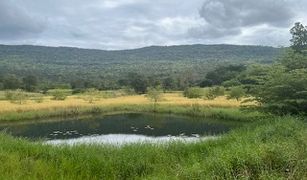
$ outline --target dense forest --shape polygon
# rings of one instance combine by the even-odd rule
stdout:
[[[24,89],[30,91],[44,90],[56,88],[71,88],[75,89],[96,88],[101,90],[106,89],[116,89],[131,85],[144,87],[138,87],[142,93],[147,86],[153,86],[160,85],[167,89],[178,90],[182,90],[190,86],[204,86],[218,84],[217,82],[207,82],[205,76],[220,65],[238,65],[243,66],[254,63],[269,64],[281,55],[284,48],[277,48],[261,46],[214,45],[195,45],[173,46],[165,47],[155,46],[131,50],[109,51],[73,48],[65,47],[49,47],[22,45],[16,46],[0,45],[0,89]],[[242,70],[244,67],[237,67]]]

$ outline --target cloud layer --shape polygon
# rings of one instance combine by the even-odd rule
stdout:
[[[13,4],[9,1],[0,1],[0,39],[11,40],[13,40],[21,38],[28,38],[34,36],[44,31],[44,26],[42,22],[38,19],[33,17],[29,14],[23,9],[17,5]]]
[[[154,45],[163,45],[186,44],[202,43],[206,44],[217,43],[273,45],[288,45],[289,34],[288,29],[298,20],[303,21],[307,19],[305,11],[307,4],[304,0],[226,0],[195,0],[191,1],[181,0],[107,0],[93,0],[89,1],[79,0],[46,0],[42,1],[34,0],[8,0],[0,2],[0,43],[7,44],[32,44],[56,46],[73,46],[89,48],[112,49],[126,49]]]

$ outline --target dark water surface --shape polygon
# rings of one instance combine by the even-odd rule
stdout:
[[[237,126],[234,124],[225,123],[215,120],[206,120],[202,118],[197,119],[188,117],[168,115],[146,114],[133,114],[124,114],[110,115],[79,120],[52,121],[24,123],[0,124],[0,130],[17,137],[24,137],[32,140],[41,139],[57,142],[61,142],[67,140],[84,139],[84,141],[97,141],[98,139],[102,142],[116,141],[120,140],[121,142],[128,141],[136,142],[133,139],[150,140],[153,138],[159,138],[174,137],[197,138],[207,136],[213,136],[228,132],[228,131]],[[150,137],[151,139],[146,138],[144,137]]]

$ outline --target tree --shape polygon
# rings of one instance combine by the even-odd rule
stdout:
[[[229,65],[225,66],[220,66],[218,67],[212,71],[208,72],[204,80],[200,83],[201,87],[206,87],[210,86],[221,85],[223,82],[228,81],[238,76],[241,72],[245,70],[247,68],[243,65]]]
[[[272,68],[265,83],[259,87],[259,91],[254,95],[257,99],[262,105],[264,109],[274,113],[283,114],[293,114],[306,113],[307,105],[307,68],[293,70],[288,72],[285,67],[281,66],[276,66]]]
[[[135,73],[129,73],[128,76],[128,80],[129,86],[133,88],[134,89],[136,93],[143,94],[146,92],[148,83],[147,79],[143,76],[139,74]]]
[[[293,69],[298,69],[307,68],[307,56],[302,53],[298,53],[297,51],[293,50],[288,50],[280,59],[280,63],[284,66],[285,66],[288,71],[295,70]]]
[[[156,106],[157,102],[161,99],[162,95],[162,91],[160,87],[152,88],[154,87],[150,87],[148,88],[147,89],[147,98],[149,98],[152,102],[153,100],[154,106],[154,111],[156,111]]]
[[[5,98],[8,100],[13,103],[17,103],[20,104],[24,103],[27,98],[27,94],[22,90],[20,89],[16,89],[18,90],[12,91],[13,90],[7,91],[5,93]]]
[[[203,88],[197,87],[192,87],[190,88],[186,88],[184,92],[183,93],[184,96],[188,98],[202,98],[204,96],[205,92]]]
[[[221,86],[214,86],[216,87],[211,87],[209,88],[207,93],[206,94],[207,99],[213,100],[214,99],[217,97],[222,96],[224,96],[225,92],[225,88]]]
[[[147,89],[147,97],[151,100],[156,103],[157,102],[161,99],[162,91],[160,87],[152,88],[154,87],[150,87],[148,88]]]
[[[19,79],[14,75],[9,75],[5,77],[3,81],[3,88],[5,89],[12,90],[17,89],[21,87],[21,83],[20,79]]]
[[[29,75],[27,76],[22,79],[24,87],[24,88],[26,91],[30,91],[30,92],[35,90],[38,82],[37,77],[32,75]]]
[[[299,22],[295,23],[295,24],[293,28],[291,28],[290,32],[292,35],[292,39],[290,40],[292,49],[293,49],[297,52],[301,52],[303,50],[307,48],[307,27],[302,24]]]
[[[236,99],[238,101],[243,97],[245,96],[245,90],[240,86],[235,87],[231,88],[231,90],[228,97],[230,99]]]
[[[270,65],[266,65],[255,64],[251,65],[236,78],[237,81],[239,81],[239,84],[233,86],[239,86],[241,85],[245,89],[247,93],[256,93],[253,91],[257,91],[259,90],[258,86],[263,84],[266,80],[269,72],[272,67]]]
[[[307,108],[307,59],[306,55],[303,51],[307,44],[306,39],[306,27],[299,23],[296,23],[294,27],[291,29],[292,39],[291,38],[292,46],[292,50],[289,51],[282,57],[279,65],[274,65],[268,69],[263,77],[256,86],[253,87],[252,95],[257,101],[261,103],[263,109],[273,113],[284,114],[307,114],[306,110]]]
[[[170,77],[168,77],[164,79],[162,83],[163,89],[166,90],[173,90],[177,88],[176,86],[176,82],[174,78]]]

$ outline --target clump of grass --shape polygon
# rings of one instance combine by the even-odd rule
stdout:
[[[104,145],[97,145],[59,146],[55,147],[41,143],[32,143],[22,139],[16,139],[4,134],[0,135],[0,158],[1,162],[0,171],[0,179],[56,179],[60,177],[63,179],[303,179],[307,177],[307,138],[306,124],[300,121],[290,117],[268,119],[265,123],[262,122],[254,125],[235,130],[228,134],[216,140],[212,140],[188,144],[176,142],[168,144],[156,145],[158,144],[133,144],[119,147]]]

